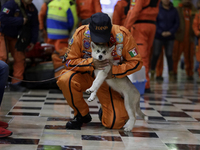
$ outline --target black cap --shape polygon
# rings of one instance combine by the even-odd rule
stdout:
[[[103,13],[96,13],[92,15],[91,18],[89,26],[91,38],[92,41],[96,43],[105,43],[109,42],[110,38],[110,35],[112,26],[110,17],[107,14]]]

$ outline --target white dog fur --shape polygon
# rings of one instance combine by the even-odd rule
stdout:
[[[105,70],[99,70],[95,69],[94,72],[96,76],[95,80],[94,80],[92,85],[88,90],[87,88],[86,93],[91,94],[89,98],[88,97],[88,101],[92,101],[95,99],[97,91],[105,79],[107,83],[112,89],[113,89],[120,93],[124,98],[124,102],[126,110],[129,116],[129,119],[125,126],[124,130],[127,131],[131,131],[133,128],[135,124],[136,118],[136,113],[145,120],[148,120],[148,116],[147,116],[141,111],[140,106],[140,94],[139,92],[129,79],[128,77],[120,78],[118,78],[106,79],[107,75],[111,68],[110,64],[103,69]],[[115,45],[110,48],[106,46],[100,45],[96,45],[95,43],[91,42],[92,54],[93,59],[98,59],[96,60],[102,61],[107,59],[115,65],[116,65],[111,54],[113,50],[115,47]]]

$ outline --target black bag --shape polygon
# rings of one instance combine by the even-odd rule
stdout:
[[[30,44],[31,40],[31,24],[29,19],[22,27],[22,28],[19,33],[17,39],[17,41],[15,47],[17,50],[18,51],[25,51],[29,44]],[[28,19],[28,18],[23,6],[22,5],[21,1],[19,0],[15,0],[15,3],[18,5],[21,12],[23,16],[23,17]]]
[[[24,79],[30,81],[40,81],[50,79],[52,79],[53,80],[51,80],[44,82],[26,82],[25,86],[30,89],[58,89],[58,87],[56,83],[56,79],[53,79],[51,78],[54,78],[54,70],[53,63],[51,62],[45,62],[43,63],[37,64],[36,66],[32,67],[27,67],[24,74]]]
[[[27,22],[25,25],[23,25],[22,29],[21,29],[17,38],[17,41],[15,47],[17,50],[18,51],[25,51],[29,44],[30,44],[31,40],[31,28],[30,23]]]

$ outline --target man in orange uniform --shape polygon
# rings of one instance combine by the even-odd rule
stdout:
[[[123,26],[128,12],[130,7],[130,0],[119,0],[115,6],[112,18],[112,23],[114,24]]]
[[[198,73],[199,77],[198,76],[197,82],[200,83],[200,0],[198,0],[197,3],[198,12],[196,13],[193,23],[193,28],[194,32],[198,39],[198,46],[196,50],[196,59],[199,63]]]
[[[150,87],[150,79],[148,73],[149,73],[150,53],[154,38],[156,29],[156,25],[155,24],[156,20],[159,10],[159,6],[160,0],[131,0],[131,6],[127,16],[127,18],[124,25],[128,30],[130,30],[137,44],[145,67],[146,77],[147,81],[145,85],[145,90],[146,94],[151,92]]]
[[[47,43],[47,33],[46,29],[47,29],[46,25],[47,13],[47,6],[50,2],[52,0],[44,0],[44,3],[42,4],[41,9],[38,16],[39,22],[39,27],[40,33],[45,43]]]
[[[179,28],[175,35],[175,39],[173,53],[173,66],[174,78],[176,81],[177,77],[177,69],[178,65],[182,52],[184,53],[185,68],[188,80],[193,80],[193,76],[194,72],[193,73],[194,63],[194,45],[195,37],[194,32],[192,28],[192,24],[195,16],[196,10],[191,1],[192,0],[182,0],[182,1],[177,8],[179,14],[180,22]]]
[[[23,79],[23,75],[25,67],[25,52],[24,54],[25,49],[19,49],[15,48],[15,46],[17,42],[17,38],[20,32],[25,24],[29,23],[31,30],[31,39],[30,46],[29,50],[33,49],[34,45],[37,41],[39,28],[38,17],[38,12],[35,6],[32,2],[32,0],[10,0],[4,4],[1,10],[0,15],[0,20],[1,24],[0,31],[0,41],[1,45],[0,50],[0,59],[7,63],[8,57],[8,53],[11,52],[11,54],[14,59],[13,70],[13,74],[14,78],[12,79],[11,90],[14,91],[23,91],[27,90],[25,88],[21,86],[21,82],[20,81],[18,81]],[[25,17],[20,9],[20,7],[24,8],[25,14],[29,17]],[[14,79],[15,78],[20,79],[18,80]]]
[[[114,60],[118,62],[119,65],[115,66],[113,65],[108,78],[121,78],[140,70],[143,64],[140,54],[138,52],[138,48],[136,43],[129,31],[125,27],[111,24],[111,21],[108,15],[103,13],[97,13],[91,16],[91,20],[89,25],[85,25],[78,28],[69,43],[68,50],[66,54],[66,60],[65,64],[66,70],[62,72],[63,75],[58,79],[57,84],[62,91],[69,105],[73,108],[74,112],[74,119],[66,124],[66,129],[80,129],[83,123],[87,123],[91,121],[91,117],[89,113],[89,108],[83,97],[83,92],[92,85],[92,83],[94,80],[94,69],[102,69],[109,64],[109,61],[107,60],[100,62],[91,58],[91,51],[90,42],[92,41],[98,44],[106,44],[111,47],[111,46],[115,45],[115,48],[112,53]],[[97,95],[101,104],[102,108],[102,116],[100,112],[100,118],[103,125],[108,128],[115,129],[119,129],[123,127],[127,120],[128,116],[124,105],[124,101],[120,94],[113,90],[104,82],[98,90]]]
[[[88,21],[87,20],[94,14],[99,12],[103,12],[101,10],[102,8],[101,7],[100,0],[76,0],[77,7],[77,11],[78,17],[79,17],[81,22],[80,23],[81,26],[82,22],[84,22],[84,24],[88,24]]]

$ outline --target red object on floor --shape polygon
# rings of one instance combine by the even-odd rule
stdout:
[[[8,127],[8,123],[0,121],[0,127],[6,129]]]
[[[8,136],[12,135],[12,132],[8,130],[1,127],[0,128],[0,138],[8,137]]]
[[[27,59],[28,58],[42,58],[48,55],[51,55],[55,49],[54,47],[55,46],[47,43],[42,43],[42,44],[38,42],[37,42],[32,50],[25,53]]]

